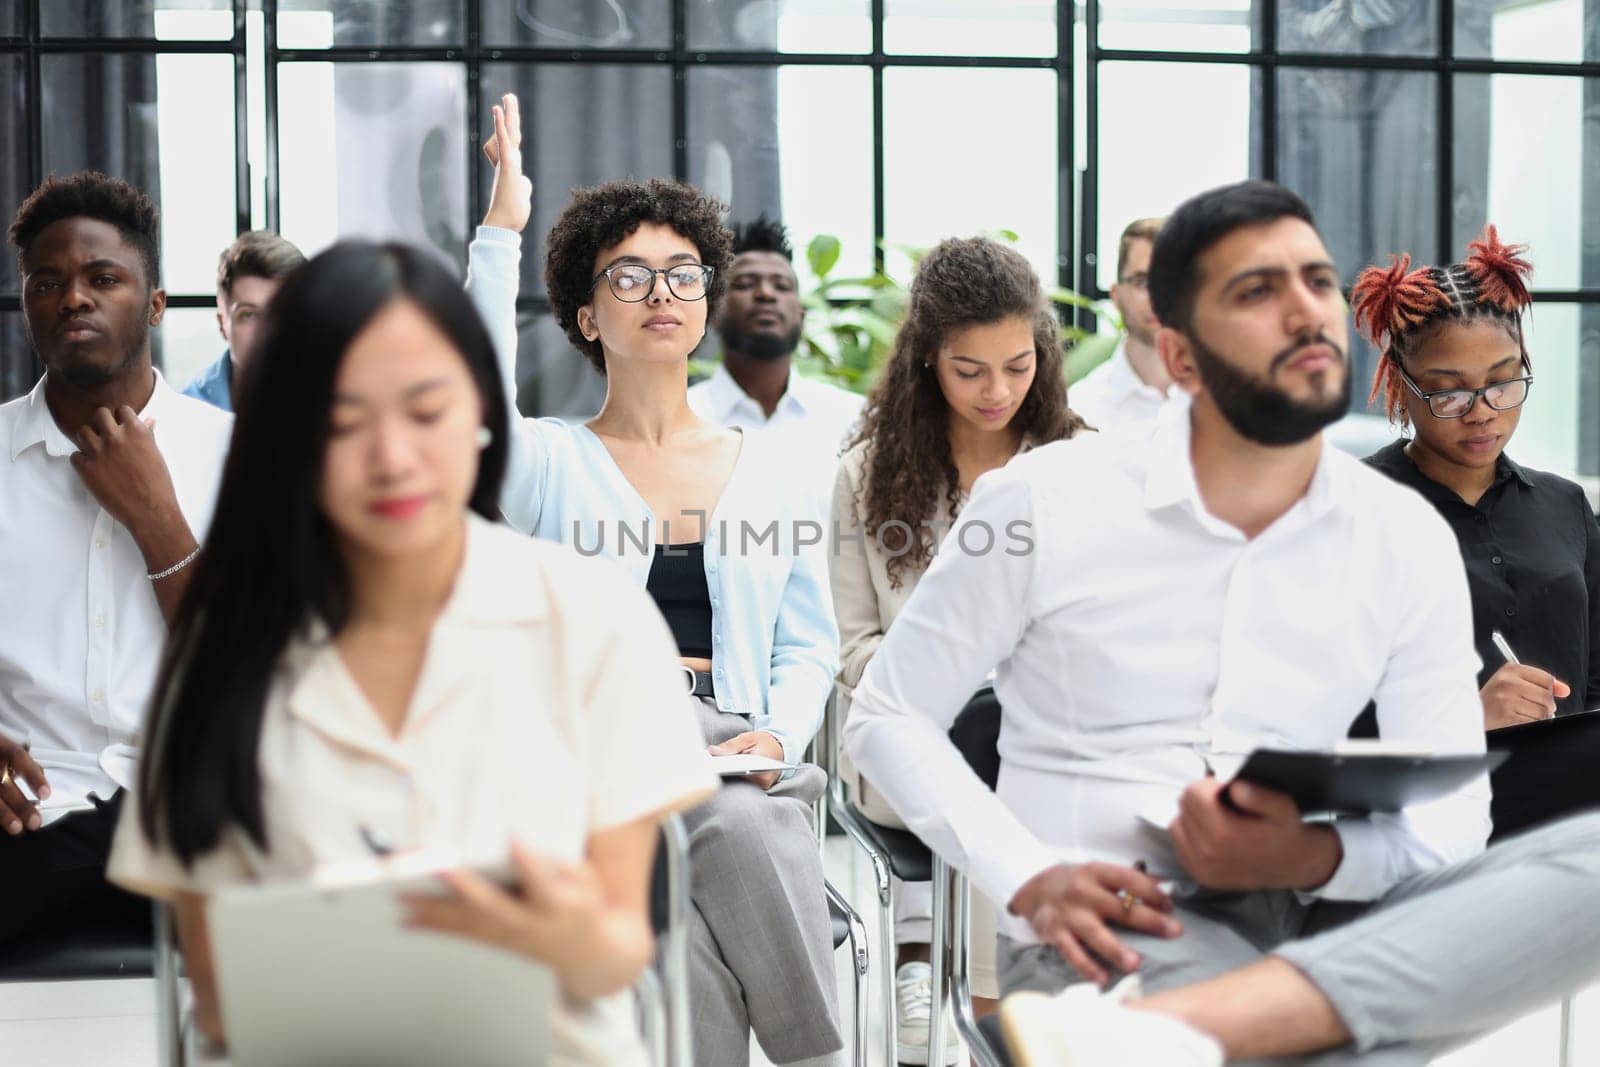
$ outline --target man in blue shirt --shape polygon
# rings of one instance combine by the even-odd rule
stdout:
[[[249,231],[239,236],[219,257],[217,296],[219,330],[229,347],[183,389],[183,393],[232,412],[234,394],[242,369],[247,366],[256,343],[265,308],[286,275],[306,260],[297,247],[276,234],[264,231]]]

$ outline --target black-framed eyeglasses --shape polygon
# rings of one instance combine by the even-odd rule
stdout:
[[[603,269],[592,281],[591,292],[604,278],[614,297],[623,302],[642,302],[652,294],[658,276],[664,276],[670,293],[679,300],[692,301],[704,299],[709,289],[715,268],[701,264],[681,264],[666,268],[652,268],[638,264],[624,264]]]
[[[1434,418],[1451,419],[1463,417],[1474,408],[1480,395],[1490,408],[1496,411],[1508,411],[1521,406],[1526,400],[1533,378],[1531,374],[1495,383],[1476,389],[1450,389],[1424,392],[1404,370],[1396,365],[1396,369],[1407,386],[1418,398],[1424,400]]]

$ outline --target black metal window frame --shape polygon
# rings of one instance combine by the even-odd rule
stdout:
[[[1162,51],[1100,48],[1099,41],[1100,0],[1083,0],[1083,20],[1078,21],[1075,0],[1056,0],[1056,55],[1047,57],[899,54],[885,51],[886,0],[868,0],[872,47],[867,52],[805,53],[692,49],[687,34],[688,0],[670,0],[672,37],[670,48],[487,47],[481,39],[481,0],[462,0],[466,23],[460,47],[368,46],[299,49],[278,47],[278,0],[261,0],[265,81],[265,222],[273,230],[280,222],[278,70],[283,63],[453,62],[465,65],[467,129],[483,129],[481,85],[483,63],[596,64],[669,66],[672,73],[673,169],[676,177],[688,177],[688,71],[705,66],[783,67],[802,66],[867,68],[871,71],[873,170],[872,211],[875,261],[882,265],[885,229],[884,72],[893,68],[1008,69],[1051,70],[1057,81],[1057,283],[1095,297],[1106,296],[1097,283],[1098,67],[1105,62],[1240,64],[1260,74],[1259,165],[1262,177],[1274,178],[1277,164],[1277,71],[1293,68],[1429,72],[1437,76],[1437,161],[1438,260],[1451,260],[1454,108],[1454,74],[1518,74],[1600,79],[1600,62],[1565,63],[1456,58],[1453,53],[1456,0],[1437,0],[1439,47],[1434,57],[1285,52],[1277,50],[1277,0],[1257,0],[1259,48],[1246,52]],[[219,54],[233,57],[235,77],[236,216],[239,231],[251,228],[251,185],[248,158],[249,93],[246,46],[246,0],[232,0],[234,35],[228,40],[186,41],[127,38],[44,38],[41,32],[41,0],[23,0],[25,23],[22,37],[0,37],[0,52],[24,55],[29,99],[28,176],[35,185],[43,175],[41,57],[53,54]],[[1075,34],[1084,32],[1086,152],[1080,177],[1075,141]],[[1538,301],[1600,305],[1600,286],[1570,290],[1535,290]],[[172,307],[210,307],[213,294],[169,294]],[[469,180],[469,227],[484,211],[482,183]],[[525,294],[518,302],[522,310],[545,310],[544,298]],[[469,176],[477,165],[477,137],[467,137]],[[0,295],[0,311],[19,310],[20,298]]]
[[[671,48],[626,48],[486,47],[481,40],[481,0],[464,0],[466,29],[463,47],[410,47],[402,46],[283,49],[277,46],[276,23],[277,0],[262,0],[265,22],[267,157],[267,227],[275,229],[279,221],[276,86],[278,64],[298,62],[458,62],[466,64],[467,129],[485,130],[481,88],[483,63],[591,64],[669,66],[672,74],[673,177],[689,179],[689,70],[713,66],[774,67],[797,66],[866,68],[871,71],[873,179],[872,205],[874,264],[883,266],[885,227],[884,153],[884,71],[893,68],[1021,69],[1054,71],[1057,83],[1059,156],[1057,277],[1060,285],[1072,287],[1074,205],[1072,24],[1070,0],[1057,2],[1057,53],[1051,57],[947,56],[887,53],[884,46],[885,0],[868,0],[872,42],[869,52],[805,53],[694,49],[689,46],[687,22],[688,0],[671,0]],[[481,182],[469,182],[471,223],[482,217],[485,207]],[[524,293],[518,300],[519,311],[548,311],[545,298]],[[478,142],[468,137],[469,168],[478,166]]]
[[[29,188],[34,188],[45,179],[43,136],[43,57],[51,55],[156,55],[171,54],[232,56],[234,73],[236,233],[250,229],[252,216],[248,148],[248,101],[245,0],[232,0],[233,34],[229,39],[203,40],[163,40],[129,37],[44,37],[42,9],[47,0],[22,0],[24,23],[21,37],[0,37],[0,54],[23,55],[27,96],[26,174]],[[215,293],[189,294],[168,292],[168,308],[214,308],[216,299]],[[21,310],[19,294],[0,294],[0,313]],[[4,205],[7,214],[17,205]]]
[[[1435,187],[1437,247],[1430,252],[1434,262],[1448,263],[1456,260],[1454,221],[1451,210],[1454,187],[1455,74],[1530,75],[1600,79],[1600,62],[1566,63],[1455,57],[1456,0],[1436,0],[1437,48],[1434,56],[1353,54],[1278,51],[1278,0],[1252,0],[1259,18],[1258,37],[1260,47],[1247,52],[1163,51],[1101,48],[1098,43],[1100,0],[1082,0],[1085,12],[1086,98],[1086,144],[1080,277],[1087,291],[1104,296],[1095,281],[1098,155],[1098,67],[1104,62],[1146,62],[1244,65],[1260,75],[1260,178],[1276,179],[1279,115],[1276,72],[1291,69],[1415,72],[1434,74],[1437,80]],[[1532,294],[1537,301],[1600,305],[1600,286],[1575,289],[1535,289]]]

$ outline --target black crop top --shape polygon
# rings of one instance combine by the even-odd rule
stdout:
[[[712,615],[708,586],[704,566],[704,547],[702,542],[672,546],[656,545],[646,587],[668,624],[681,656],[712,658]]]

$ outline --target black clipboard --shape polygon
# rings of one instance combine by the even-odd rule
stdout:
[[[1445,796],[1484,772],[1492,771],[1508,758],[1505,752],[1494,751],[1481,754],[1434,756],[1410,754],[1314,752],[1259,749],[1251,753],[1235,778],[1288,794],[1297,803],[1302,814],[1328,814],[1351,817],[1397,812],[1408,806]]]
[[[1492,788],[1493,840],[1498,840],[1581,811],[1600,808],[1600,729],[1600,709],[1594,709],[1499,729],[1486,734],[1491,749],[1505,752],[1509,759],[1491,775]]]

